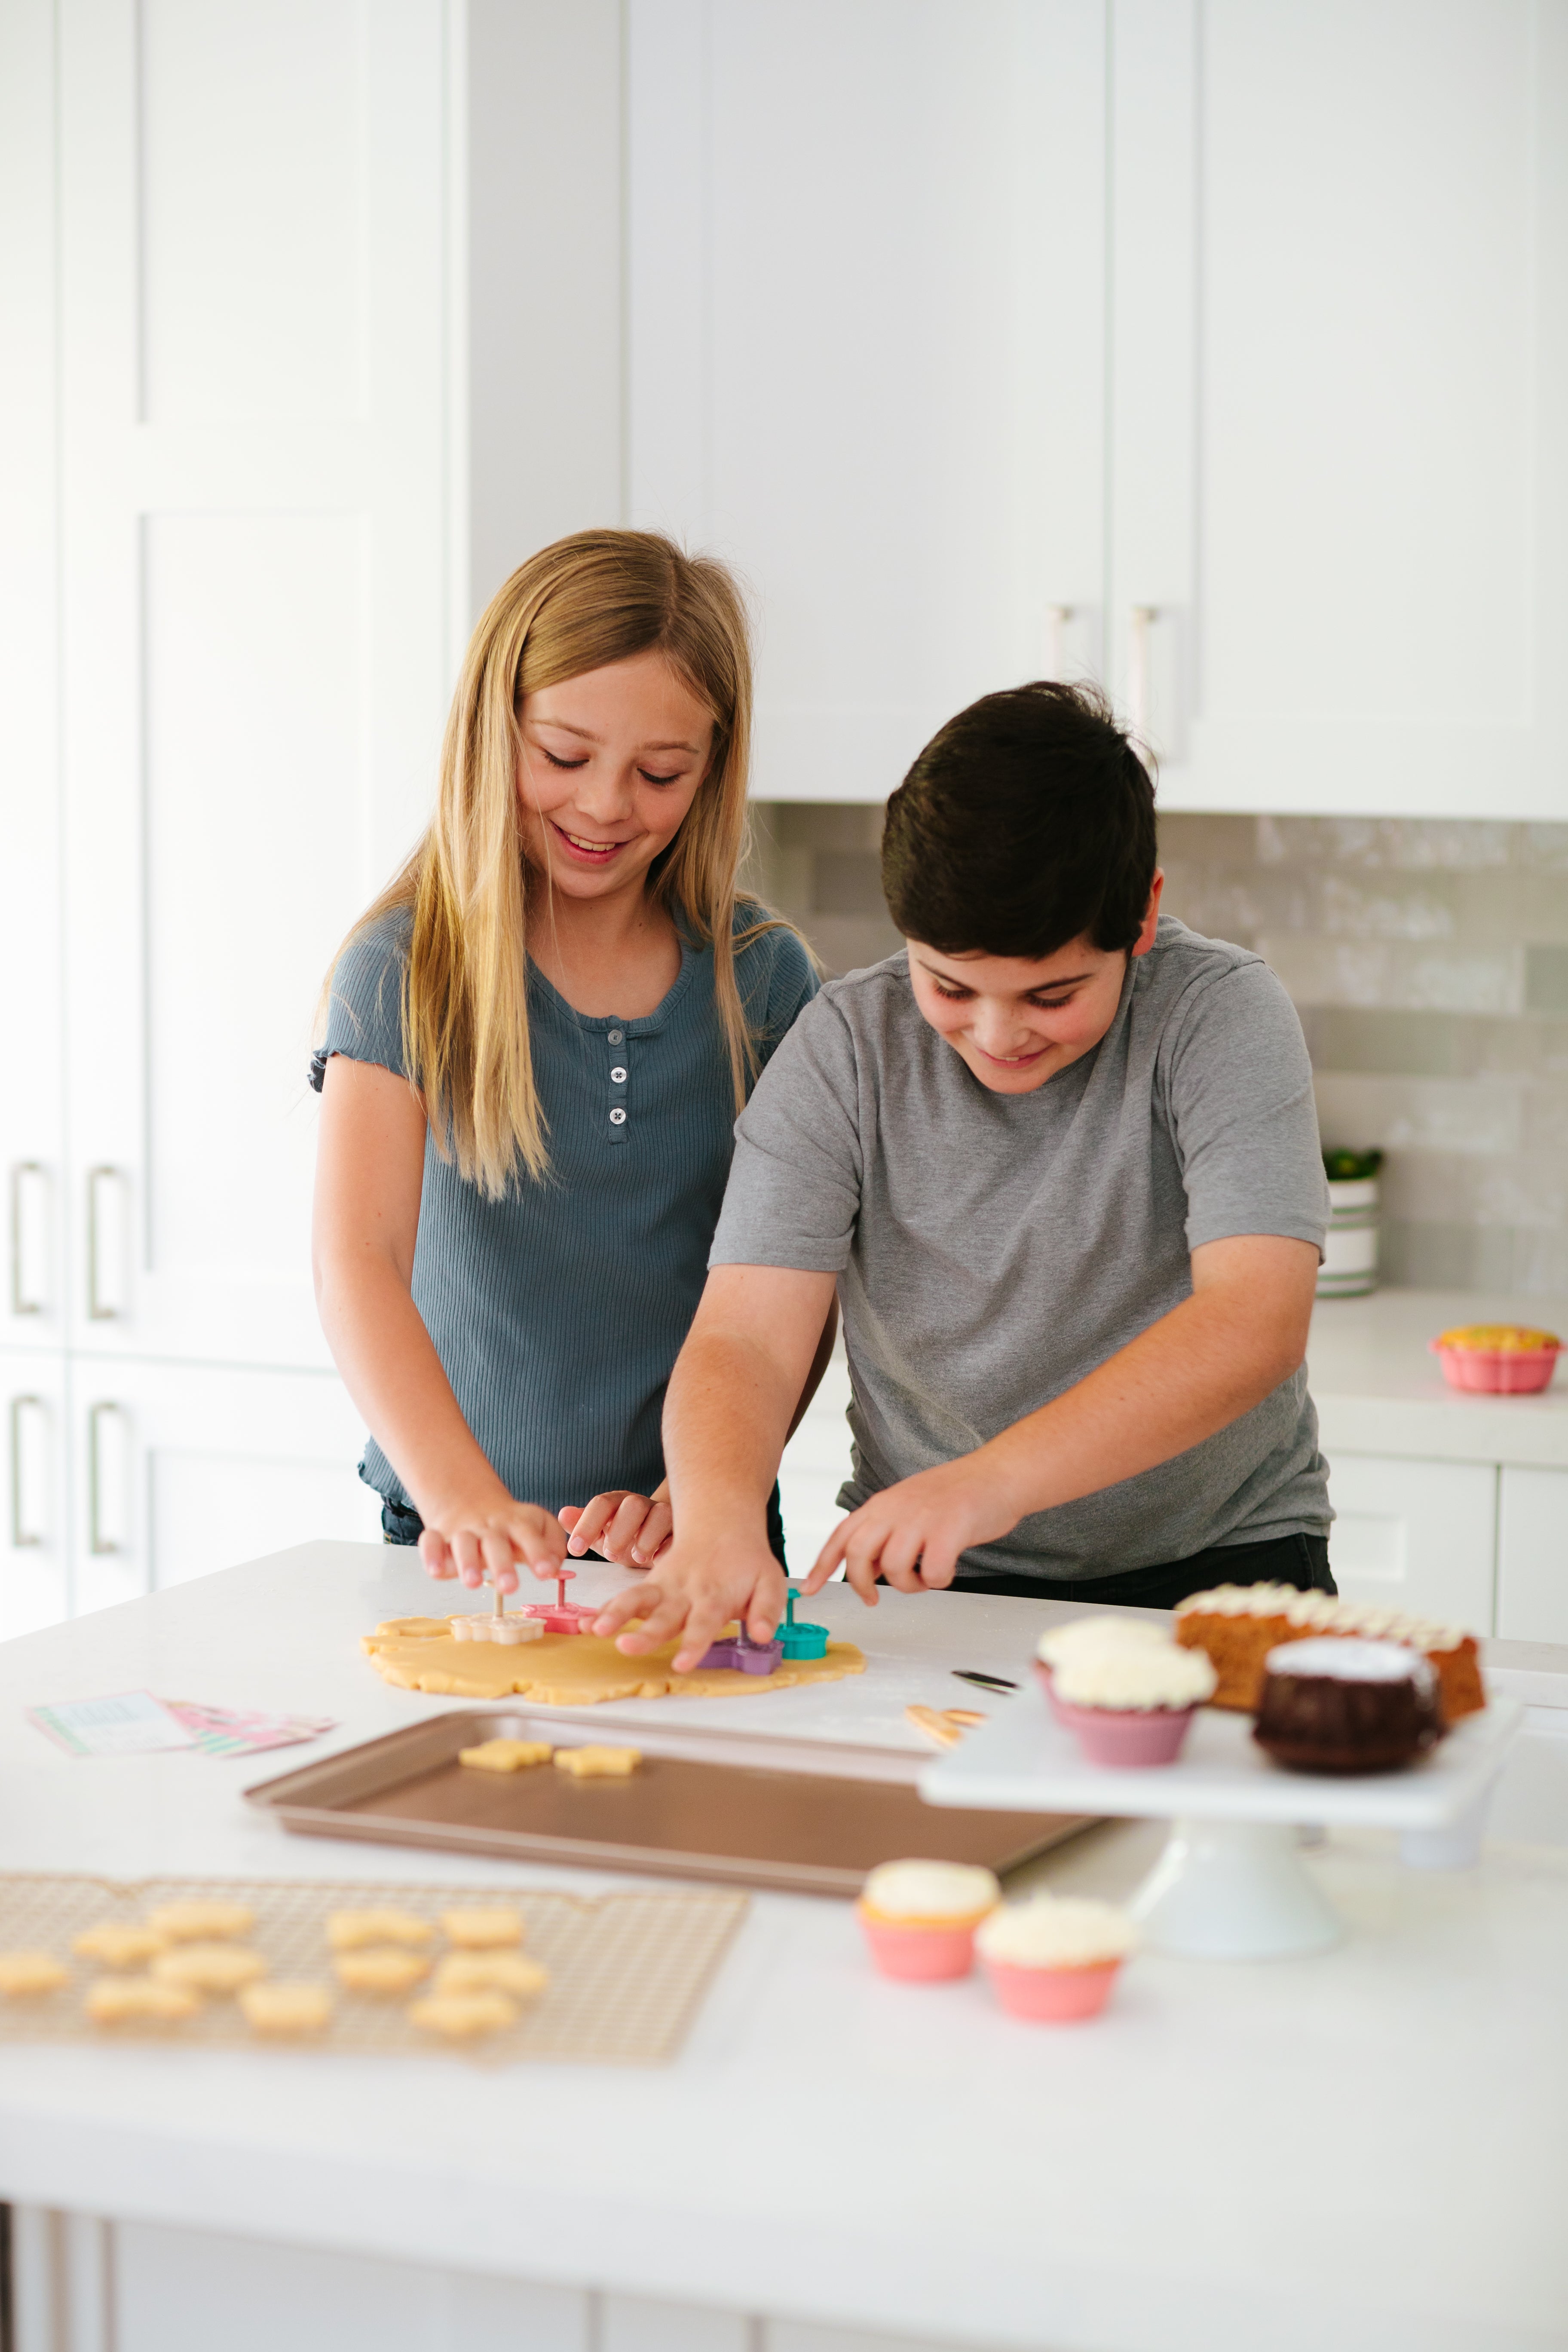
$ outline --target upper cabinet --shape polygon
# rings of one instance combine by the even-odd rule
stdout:
[[[310,1293],[309,1204],[315,1120],[305,1077],[316,999],[337,941],[413,840],[430,797],[447,687],[444,37],[439,0],[316,0],[306,9],[248,0],[60,0],[58,43],[61,626],[69,1231],[80,1252],[69,1336],[79,1348],[306,1365],[328,1362]]]
[[[1568,817],[1568,754],[1553,721],[1568,677],[1568,7],[1542,0],[973,0],[945,6],[866,0],[631,0],[628,22],[629,509],[729,555],[755,585],[763,618],[756,790],[769,798],[882,798],[935,723],[977,692],[1039,674],[1098,675],[1160,758],[1167,805],[1373,814]]]
[[[968,698],[1074,656],[1096,663],[1103,589],[1105,27],[1100,0],[973,0],[937,6],[888,0],[630,0],[628,58],[629,513],[633,522],[666,528],[729,557],[754,590],[761,614],[755,790],[767,798],[879,800],[938,723]]]
[[[1113,682],[1163,759],[1163,798],[1173,806],[1511,818],[1568,818],[1568,751],[1559,719],[1568,680],[1568,10],[1553,0],[1117,0],[1111,16],[1110,566]]]

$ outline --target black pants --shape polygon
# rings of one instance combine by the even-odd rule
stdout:
[[[411,1507],[384,1498],[381,1516],[384,1541],[390,1544],[411,1546],[416,1544],[423,1530],[423,1523],[417,1512]],[[770,1547],[781,1566],[787,1569],[779,1489],[776,1483],[767,1504],[767,1532]]]
[[[1190,1594],[1222,1584],[1247,1585],[1271,1581],[1335,1596],[1337,1590],[1329,1566],[1328,1538],[1300,1533],[1257,1542],[1211,1547],[1179,1562],[1144,1568],[1112,1576],[1066,1580],[959,1570],[952,1590],[1005,1596],[1170,1609]]]

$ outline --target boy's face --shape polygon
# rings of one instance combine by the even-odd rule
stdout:
[[[1117,1011],[1129,959],[1127,951],[1104,951],[1080,939],[1041,961],[979,953],[944,954],[911,939],[908,943],[911,986],[921,1014],[989,1090],[1010,1095],[1031,1093],[1095,1047],[1108,1032]],[[1152,947],[1163,876],[1156,873],[1142,929],[1130,953],[1141,957]]]

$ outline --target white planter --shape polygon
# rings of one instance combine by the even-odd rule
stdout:
[[[1331,1220],[1316,1290],[1319,1297],[1363,1295],[1377,1287],[1381,1214],[1379,1179],[1373,1178],[1330,1182]]]

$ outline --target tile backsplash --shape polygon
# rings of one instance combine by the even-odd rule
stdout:
[[[1405,1286],[1568,1295],[1568,825],[1163,814],[1160,824],[1168,909],[1199,930],[1257,949],[1280,975],[1300,1012],[1312,1057],[1325,1144],[1385,1150],[1384,1279]],[[845,971],[889,953],[900,942],[882,903],[878,876],[879,806],[756,803],[752,884],[806,932],[830,971]]]

